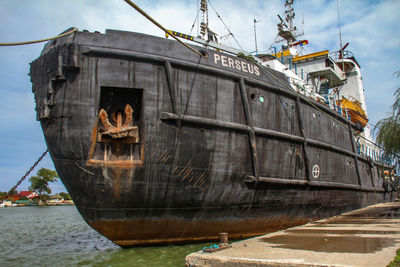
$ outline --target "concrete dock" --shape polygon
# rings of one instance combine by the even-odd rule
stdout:
[[[301,226],[233,243],[231,248],[210,253],[200,252],[189,254],[186,258],[186,266],[246,266],[368,266],[386,266],[396,256],[396,250],[400,248],[400,202],[378,204]]]

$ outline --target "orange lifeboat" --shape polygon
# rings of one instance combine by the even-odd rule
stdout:
[[[354,99],[355,100],[350,100],[343,97],[342,99],[337,101],[337,105],[341,106],[343,109],[347,107],[347,112],[350,116],[351,121],[356,124],[360,124],[364,129],[369,120],[365,112],[362,108],[360,102]]]

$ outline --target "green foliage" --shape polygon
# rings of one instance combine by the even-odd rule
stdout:
[[[51,197],[47,194],[42,194],[41,196],[41,200],[45,202]]]
[[[394,117],[392,116],[387,118],[382,119],[376,124],[375,129],[377,129],[377,136],[376,140],[378,144],[382,145],[385,149],[387,153],[391,154],[394,153],[399,153],[400,151],[400,121]]]
[[[399,248],[396,252],[396,256],[395,257],[387,266],[388,267],[400,267],[400,250]]]
[[[48,183],[57,181],[58,175],[55,171],[44,168],[42,168],[37,172],[36,176],[32,176],[29,180],[31,182],[31,186],[28,188],[38,193],[42,201],[45,201],[43,193],[51,194],[51,190]]]
[[[71,200],[71,198],[69,194],[64,192],[59,193],[59,195],[65,200]]]
[[[10,196],[18,194],[17,190],[13,189],[15,190],[11,191],[10,194],[7,194],[10,193],[9,192],[0,192],[0,201],[5,200],[5,197],[8,195]],[[7,198],[9,199],[11,198]]]
[[[394,94],[395,101],[391,107],[392,109],[392,113],[389,117],[379,120],[374,129],[376,136],[376,140],[378,144],[383,146],[386,151],[385,154],[396,154],[400,153],[400,88],[398,88]],[[398,72],[398,77],[400,76],[400,72]]]
[[[9,196],[17,195],[18,193],[19,192],[15,189],[13,190],[8,192]]]

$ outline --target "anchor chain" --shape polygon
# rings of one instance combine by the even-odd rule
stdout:
[[[22,178],[18,181],[16,185],[9,190],[5,197],[2,198],[1,201],[7,199],[11,194],[26,178],[34,169],[39,163],[46,155],[48,153],[48,149],[46,149],[46,150],[30,168]]]

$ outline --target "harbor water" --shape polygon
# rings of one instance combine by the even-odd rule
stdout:
[[[0,266],[102,266],[184,266],[185,256],[191,252],[197,251],[208,244],[199,244],[122,249],[104,237],[99,234],[86,224],[74,206],[45,206],[41,207],[13,207],[0,209]]]

